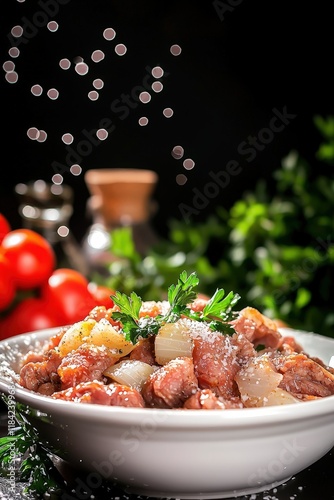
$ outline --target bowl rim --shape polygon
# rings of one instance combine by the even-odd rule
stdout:
[[[15,401],[25,404],[41,413],[50,414],[83,420],[90,420],[98,418],[99,422],[109,423],[112,417],[113,422],[127,425],[138,421],[146,416],[153,419],[160,428],[201,428],[210,425],[210,429],[215,428],[254,428],[260,426],[271,426],[278,423],[290,423],[334,413],[334,395],[315,400],[307,401],[291,405],[279,405],[256,408],[251,408],[203,411],[192,409],[172,409],[138,408],[92,404],[86,404],[70,401],[63,401],[55,399],[49,396],[41,395],[20,386],[17,382],[9,380],[0,373],[0,391],[6,394],[14,393],[13,397]],[[28,348],[28,340],[31,343],[45,340],[59,331],[61,327],[56,327],[22,334],[0,340],[0,354],[6,358],[6,352],[10,352],[11,346],[25,344]],[[281,333],[288,334],[294,332],[303,335],[310,335],[318,341],[324,340],[333,343],[333,353],[334,351],[334,339],[310,332],[288,328],[280,328]]]

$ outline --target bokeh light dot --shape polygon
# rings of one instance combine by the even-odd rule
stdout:
[[[173,116],[174,112],[172,109],[173,108],[165,108],[163,111],[163,115],[167,118],[171,118]]]
[[[178,145],[172,149],[171,155],[176,159],[181,159],[183,157],[184,153],[184,148],[182,146]]]
[[[11,35],[16,38],[17,38],[21,37],[23,33],[23,29],[22,26],[18,25],[15,25],[11,30]]]
[[[148,92],[144,91],[140,93],[139,96],[140,101],[145,104],[151,101],[151,96]]]
[[[93,82],[93,86],[97,89],[102,89],[104,85],[104,84],[103,80],[99,79],[95,79]]]
[[[27,193],[28,189],[27,185],[23,183],[17,183],[15,187],[15,192],[18,194],[23,195]]]
[[[51,100],[55,100],[59,97],[59,93],[57,89],[53,88],[52,88],[48,90],[47,95]]]
[[[145,126],[147,125],[149,121],[147,117],[143,117],[139,118],[138,122],[140,126]]]
[[[72,175],[77,176],[81,174],[82,173],[82,169],[80,165],[78,164],[74,164],[70,167],[70,171]]]
[[[60,237],[64,237],[64,238],[68,236],[69,234],[69,228],[67,226],[61,225],[63,226],[59,226],[59,229],[58,227],[57,232]]]
[[[186,176],[183,174],[178,174],[176,177],[176,183],[181,186],[182,185],[184,185],[187,181],[188,180]]]
[[[43,91],[43,88],[38,84],[36,84],[31,87],[31,92],[34,96],[38,96],[42,95]]]
[[[36,192],[43,193],[45,191],[46,187],[46,183],[43,179],[39,179],[35,181],[34,181],[33,185]]]
[[[98,92],[94,90],[95,91],[90,91],[88,94],[88,96],[91,101],[95,101],[99,98],[99,94]]]
[[[5,76],[6,81],[9,83],[13,84],[17,82],[18,80],[18,76],[17,72],[13,71],[11,72],[7,72]]]
[[[47,138],[47,134],[46,131],[43,130],[39,130],[39,135],[36,140],[37,140],[37,142],[41,143],[45,142]]]
[[[107,40],[110,41],[114,39],[116,35],[116,33],[114,29],[112,28],[106,28],[103,33],[103,37]]]
[[[180,46],[177,44],[175,44],[171,46],[170,49],[171,54],[175,56],[179,56],[181,54],[182,50]]]
[[[73,143],[74,138],[72,134],[68,133],[64,133],[61,138],[63,143],[68,145],[72,143]]]
[[[115,51],[117,55],[121,56],[125,55],[127,51],[127,47],[123,44],[117,44],[115,47]]]
[[[65,58],[64,58],[59,61],[59,65],[63,70],[67,70],[71,67],[71,63],[69,59]]]
[[[13,58],[17,58],[19,56],[20,52],[18,48],[16,47],[11,47],[8,52],[9,55]]]
[[[64,190],[64,188],[60,185],[51,184],[50,189],[51,193],[57,196],[59,196],[63,194]]]
[[[2,67],[5,72],[10,72],[14,71],[15,67],[15,65],[13,61],[8,60],[4,62]]]
[[[7,72],[5,76],[6,81],[9,83],[13,84],[17,82],[18,80],[18,76],[17,72],[13,71],[11,72]]]
[[[154,78],[161,78],[164,74],[164,70],[159,66],[157,66],[152,69],[151,73]]]
[[[188,158],[183,161],[183,166],[186,170],[190,170],[194,168],[195,164],[195,163],[192,159]]]
[[[157,81],[155,82],[153,82],[151,88],[152,86],[152,90],[157,93],[161,92],[163,89],[163,84],[161,82]]]
[[[75,71],[80,75],[86,75],[88,73],[89,69],[88,65],[86,63],[82,62],[77,62],[75,66]]]
[[[39,130],[35,127],[30,127],[27,131],[27,136],[32,140],[37,140],[40,134]]]
[[[97,130],[96,135],[98,138],[99,139],[103,141],[103,140],[107,139],[108,135],[108,133],[106,129],[100,128],[102,129]]]
[[[105,58],[105,55],[103,51],[99,50],[96,50],[92,53],[91,57],[92,61],[96,63],[100,62],[101,61]]]
[[[63,176],[60,174],[56,174],[52,176],[52,181],[54,184],[59,185],[63,183]]]
[[[58,30],[59,26],[57,22],[55,21],[51,21],[47,24],[47,28],[52,32],[56,32]]]

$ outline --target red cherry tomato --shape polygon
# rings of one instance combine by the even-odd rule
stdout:
[[[16,293],[16,289],[14,281],[14,277],[12,271],[10,263],[6,257],[0,252],[0,311],[5,309],[11,304],[14,299]]]
[[[107,309],[113,307],[114,303],[111,297],[115,292],[115,291],[106,286],[97,284],[98,283],[90,282],[88,285],[88,289],[95,301],[97,306],[105,306]]]
[[[59,268],[54,271],[47,281],[41,288],[41,297],[50,304],[62,319],[64,325],[70,324],[84,319],[92,309],[96,306],[96,302],[92,296],[88,289],[88,280],[80,273],[73,269]]]
[[[11,229],[10,225],[8,221],[4,215],[0,213],[0,243],[1,243],[5,235],[11,231]]]
[[[62,326],[61,320],[57,315],[54,309],[45,301],[39,298],[34,297],[30,297],[23,300],[4,318],[0,324],[0,339],[6,338],[20,334],[53,327]]]
[[[11,264],[13,275],[17,288],[25,290],[41,286],[49,277],[54,269],[56,262],[55,254],[49,242],[42,236],[36,232],[29,229],[16,229],[6,234],[2,242],[2,252]]]

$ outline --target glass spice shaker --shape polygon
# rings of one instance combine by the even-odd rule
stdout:
[[[34,230],[43,236],[51,245],[54,249],[58,268],[71,268],[77,270],[85,276],[89,277],[88,273],[89,269],[78,243],[73,236],[69,226],[69,222],[73,212],[73,191],[71,187],[67,185],[58,185],[47,183],[43,180],[39,179],[28,183],[18,183],[15,187],[15,192],[19,200],[19,205],[18,210],[22,220],[23,227]]]
[[[117,169],[92,169],[85,172],[85,181],[91,195],[87,203],[87,207],[92,219],[92,223],[83,241],[83,249],[91,271],[95,271],[103,275],[108,276],[108,265],[117,259],[110,251],[112,229],[123,227],[131,227],[136,250],[144,256],[150,247],[157,241],[157,237],[149,221],[156,209],[156,204],[152,197],[158,178],[157,173],[151,170],[121,168]]]

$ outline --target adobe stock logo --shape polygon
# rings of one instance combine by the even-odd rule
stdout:
[[[218,0],[214,0],[212,4],[219,18],[222,23],[225,19],[225,14],[228,13],[232,13],[235,9],[238,6],[244,1],[242,0],[230,0],[224,1]]]
[[[209,205],[210,201],[218,197],[224,189],[228,187],[232,178],[238,176],[244,169],[237,160],[232,159],[225,164],[225,168],[216,172],[212,170],[209,173],[210,180],[201,189],[195,188],[191,189],[193,194],[192,204],[179,203],[178,207],[184,222],[189,223],[192,217],[197,215]],[[272,111],[273,114],[267,127],[260,129],[256,135],[250,135],[238,145],[237,150],[240,156],[244,157],[245,161],[249,163],[255,160],[258,154],[262,152],[274,139],[276,135],[284,130],[297,115],[288,112],[286,105],[281,112],[274,107]]]
[[[303,454],[307,447],[299,443],[295,437],[291,440],[287,440],[283,441],[281,450],[280,450],[276,459],[269,461],[266,467],[261,467],[254,471],[255,472],[248,477],[248,484],[251,486],[267,485],[274,484],[275,479],[283,474],[289,475],[289,466],[292,464]]]

